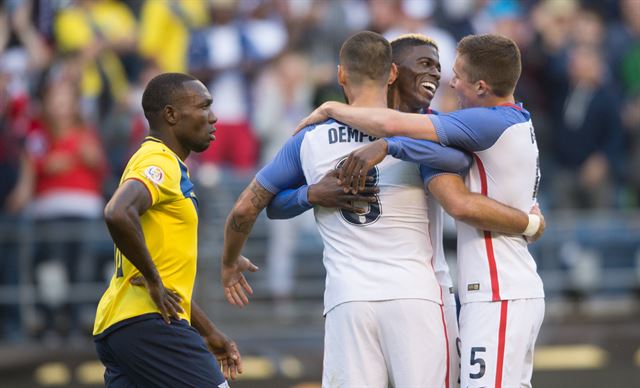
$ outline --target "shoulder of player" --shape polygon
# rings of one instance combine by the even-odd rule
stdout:
[[[336,125],[340,125],[345,126],[347,125],[340,122],[339,122],[332,118],[327,119],[327,120],[309,125],[303,128],[300,132],[304,134],[318,130],[320,130],[330,128]]]
[[[133,165],[129,166],[134,169],[137,168],[147,169],[150,167],[157,167],[162,173],[170,178],[179,178],[182,174],[181,170],[184,163],[180,161],[179,157],[170,150],[162,143],[145,143],[134,155],[131,160]]]
[[[444,114],[440,114],[439,117],[450,117],[463,122],[476,125],[492,127],[494,130],[500,128],[504,130],[514,125],[529,121],[530,117],[529,112],[521,108],[516,109],[514,106],[494,106],[490,107],[479,107],[467,108]]]

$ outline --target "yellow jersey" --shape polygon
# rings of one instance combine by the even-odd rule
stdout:
[[[158,139],[148,136],[129,161],[120,181],[121,185],[129,179],[139,180],[148,190],[152,201],[150,208],[139,218],[147,247],[165,287],[176,292],[182,299],[181,306],[185,312],[179,314],[181,319],[191,320],[191,302],[196,273],[197,259],[197,228],[198,224],[197,201],[187,167],[174,152]],[[107,334],[118,322],[124,324],[133,318],[150,313],[160,313],[145,287],[130,285],[130,279],[141,274],[115,246],[115,270],[109,286],[98,304],[93,335]]]

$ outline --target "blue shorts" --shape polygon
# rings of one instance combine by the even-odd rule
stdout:
[[[100,359],[106,368],[104,376],[105,386],[109,388],[140,387],[190,387],[217,388],[228,387],[225,379],[215,358],[209,351],[199,333],[184,320],[180,321],[172,320],[171,325],[166,324],[159,314],[147,314],[136,318],[131,323],[125,322],[116,329],[95,338],[96,349]]]

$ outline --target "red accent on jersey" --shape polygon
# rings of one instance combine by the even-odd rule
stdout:
[[[506,338],[505,340],[506,335],[507,313],[508,301],[501,301],[501,307],[499,328],[498,349],[498,353],[496,371],[495,388],[502,388],[502,381],[503,367],[505,346]]]
[[[484,237],[490,273],[492,292],[492,300],[497,301],[501,300],[499,288],[499,283],[498,278],[497,269],[492,240],[492,236],[490,231],[484,231]],[[476,161],[478,167],[481,184],[481,191],[482,195],[487,196],[488,194],[488,188],[486,172],[483,164],[480,158],[474,154],[474,158]]]
[[[501,103],[503,104],[499,104],[499,106],[505,106],[514,108],[521,111],[522,109],[523,108],[515,104],[509,103]]]

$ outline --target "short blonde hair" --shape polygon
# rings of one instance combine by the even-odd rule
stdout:
[[[434,40],[424,35],[411,33],[402,35],[394,39],[390,42],[393,62],[398,65],[403,62],[411,48],[411,50],[415,47],[423,46],[427,45],[433,47],[437,51],[439,51],[437,44]]]
[[[404,34],[397,37],[390,41],[393,50],[393,46],[404,43],[404,42],[409,43],[413,42],[413,45],[422,44],[431,45],[437,50],[439,49],[438,45],[433,39],[426,36],[426,35],[414,33],[410,33],[408,34]]]

